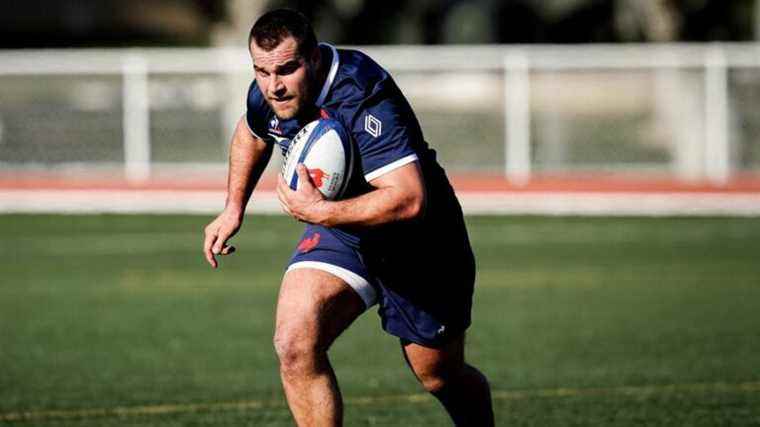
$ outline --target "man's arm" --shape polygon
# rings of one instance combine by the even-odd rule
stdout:
[[[234,248],[226,244],[227,240],[233,236],[239,229],[242,223],[246,206],[251,195],[268,162],[272,152],[272,145],[266,143],[252,134],[246,124],[245,117],[241,117],[237,124],[230,147],[227,197],[224,209],[220,215],[205,228],[204,253],[207,260],[214,269],[218,266],[215,256],[219,254],[225,255],[233,252]]]
[[[266,143],[252,134],[245,121],[245,117],[241,117],[237,124],[230,147],[228,182],[228,191],[225,206],[225,211],[230,211],[242,219],[247,203],[267,164],[272,152],[272,145]]]
[[[415,161],[385,174],[368,182],[376,189],[357,197],[338,201],[327,201],[312,184],[307,171],[301,164],[298,168],[299,182],[297,191],[292,191],[280,176],[277,190],[282,207],[288,214],[301,221],[332,227],[342,225],[368,227],[393,222],[413,219],[423,214],[426,200],[425,186],[419,164]]]

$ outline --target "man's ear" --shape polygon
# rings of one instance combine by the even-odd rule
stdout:
[[[311,61],[313,66],[316,68],[319,64],[321,60],[321,51],[318,45],[314,50],[311,56]]]

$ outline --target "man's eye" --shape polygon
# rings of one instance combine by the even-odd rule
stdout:
[[[300,64],[292,64],[294,65],[289,65],[284,67],[279,70],[278,74],[282,75],[286,75],[290,74],[294,72],[299,68]]]
[[[265,77],[269,75],[269,73],[262,70],[256,70],[257,74],[258,74]]]

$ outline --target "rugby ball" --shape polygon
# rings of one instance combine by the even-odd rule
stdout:
[[[304,164],[308,171],[314,186],[324,195],[326,199],[333,200],[340,198],[344,193],[348,185],[353,167],[354,155],[353,147],[348,134],[339,121],[329,119],[319,119],[309,123],[300,130],[290,143],[284,161],[281,174],[292,190],[298,189],[298,175],[296,169],[297,164]]]

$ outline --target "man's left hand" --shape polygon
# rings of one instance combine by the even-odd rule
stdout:
[[[300,221],[315,224],[319,224],[321,221],[325,199],[322,193],[313,185],[307,169],[303,164],[298,164],[296,170],[298,177],[298,183],[297,190],[292,190],[285,181],[281,174],[278,177],[277,192],[280,204],[284,212]]]

